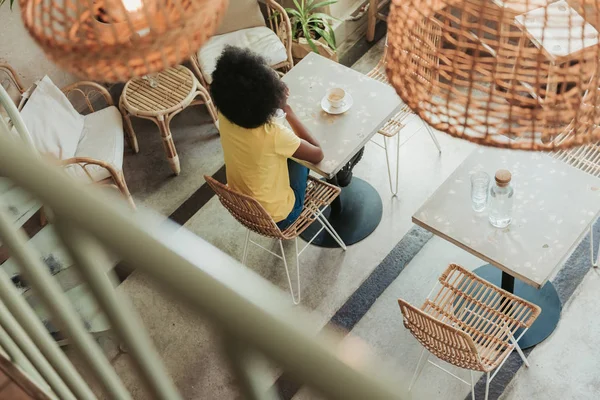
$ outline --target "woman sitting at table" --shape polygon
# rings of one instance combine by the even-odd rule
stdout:
[[[287,103],[288,89],[276,73],[260,56],[244,49],[228,46],[217,61],[210,89],[213,100],[219,111],[219,127],[224,155],[228,185],[233,189],[256,199],[271,216],[280,228],[284,229],[293,223],[302,212],[309,169],[289,159],[292,157],[312,163],[319,163],[323,158],[323,153],[319,144],[310,134]],[[283,110],[292,129],[273,121],[279,109]]]

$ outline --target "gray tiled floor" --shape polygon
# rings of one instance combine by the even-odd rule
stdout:
[[[529,357],[531,368],[521,368],[513,381],[507,388],[501,399],[506,400],[551,399],[566,399],[591,400],[599,398],[600,388],[600,379],[597,374],[600,361],[600,320],[597,315],[600,304],[600,273],[594,268],[587,275],[568,303],[564,306],[559,324],[552,336],[537,347]]]

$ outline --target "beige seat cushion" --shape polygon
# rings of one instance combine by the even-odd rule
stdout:
[[[123,163],[124,143],[124,135],[122,118],[118,108],[111,106],[85,116],[83,133],[75,155],[77,157],[87,157],[102,161],[112,165],[117,171],[121,171]],[[110,177],[110,174],[105,168],[94,165],[88,165],[86,168],[95,183]],[[67,166],[67,172],[71,175],[89,182],[89,178],[83,169],[77,165]]]
[[[37,85],[31,96],[20,113],[35,147],[40,153],[63,160],[74,156],[81,137],[85,118],[77,112],[62,91],[52,83],[49,77],[45,76]]]
[[[211,75],[215,68],[217,59],[227,45],[248,49],[259,54],[266,59],[269,65],[274,66],[287,60],[287,53],[285,47],[279,38],[273,31],[266,27],[256,27],[233,32],[221,35],[214,36],[198,51],[198,59],[206,82],[210,84],[213,81]]]
[[[257,0],[230,0],[227,11],[219,27],[216,32],[216,35],[219,35],[248,28],[266,26],[264,18],[261,12],[259,4]]]

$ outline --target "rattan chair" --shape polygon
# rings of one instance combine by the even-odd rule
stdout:
[[[384,125],[378,132],[383,138],[383,145],[371,139],[371,142],[384,149],[386,156],[386,161],[387,165],[390,189],[393,196],[397,196],[399,177],[399,163],[400,137],[397,138],[396,159],[396,169],[395,186],[393,186],[392,181],[393,180],[388,151],[388,139],[397,136],[405,125],[404,121],[410,116],[414,115],[407,105],[403,104],[399,112],[388,121]],[[384,52],[382,57],[378,63],[367,75],[371,78],[389,85],[389,82],[386,75],[387,53],[388,52],[387,37],[386,36]],[[441,147],[433,131],[429,125],[425,123],[424,124],[438,151],[441,155]],[[434,43],[439,44],[439,35]],[[430,72],[422,71],[423,75]]]
[[[190,62],[194,71],[202,85],[208,88],[212,82],[211,76],[218,57],[225,44],[248,49],[264,57],[273,69],[281,76],[292,68],[294,64],[292,54],[292,31],[290,19],[282,6],[276,0],[231,0],[229,6],[230,10],[221,21],[223,25],[234,26],[244,26],[243,30],[239,28],[222,32],[223,26],[217,32],[203,47],[212,48],[210,52],[212,57],[205,53],[205,57],[211,58],[211,68],[207,69],[202,57],[203,49],[201,49],[190,57]],[[261,13],[266,27],[273,31],[266,37],[261,36],[260,40],[251,39],[243,35],[236,36],[240,33],[248,30],[248,19],[252,19],[255,12]],[[230,12],[235,7],[252,15],[239,15],[240,13]],[[277,47],[281,47],[276,54],[272,53]],[[255,11],[247,3],[254,3]],[[264,27],[253,25],[258,28],[264,31]],[[271,42],[267,47],[263,44]]]
[[[59,161],[59,163],[72,173],[75,178],[115,188],[123,195],[133,209],[136,207],[126,182],[122,166],[122,158],[118,164],[93,157],[76,155]],[[85,106],[84,114],[91,114],[112,107],[121,119],[118,110],[114,107],[114,103],[110,94],[106,88],[94,82],[88,81],[82,81],[71,84],[61,89],[71,103],[78,102]],[[21,110],[28,99],[29,91],[25,88],[14,69],[8,64],[0,63],[0,83],[9,90],[18,109]],[[102,128],[97,131],[108,130],[108,121],[104,119]],[[123,140],[123,134],[115,140]]]
[[[474,371],[481,371],[487,374],[485,398],[487,400],[489,392],[489,385],[512,351],[516,350],[528,368],[529,364],[517,342],[537,318],[541,311],[539,307],[497,287],[455,264],[451,264],[439,278],[440,290],[436,292],[437,283],[420,309],[401,299],[398,300],[403,316],[404,325],[424,347],[408,390],[410,391],[421,373],[427,361],[470,386],[474,400]],[[429,360],[429,353],[450,364],[470,370],[471,382],[462,379]],[[496,371],[490,376],[492,370]]]
[[[251,197],[237,192],[209,176],[205,176],[205,180],[218,196],[223,206],[231,213],[234,218],[248,229],[245,240],[242,261],[245,265],[249,242],[268,252],[283,261],[285,268],[290,291],[294,304],[299,304],[301,298],[299,264],[299,256],[324,229],[331,235],[342,248],[346,250],[344,242],[322,214],[323,210],[340,194],[340,188],[309,176],[305,197],[304,208],[297,220],[285,230],[281,231],[272,218],[258,201]],[[297,281],[297,299],[294,293],[282,240],[295,240]],[[250,239],[251,232],[278,240],[281,254],[276,254]],[[316,220],[320,221],[322,227],[301,250],[298,250],[298,236]]]

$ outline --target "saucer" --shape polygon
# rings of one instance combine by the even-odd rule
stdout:
[[[352,107],[353,103],[353,99],[350,93],[346,93],[343,104],[339,107],[333,107],[325,95],[321,101],[321,106],[324,111],[330,114],[336,115],[341,114],[347,111]]]

